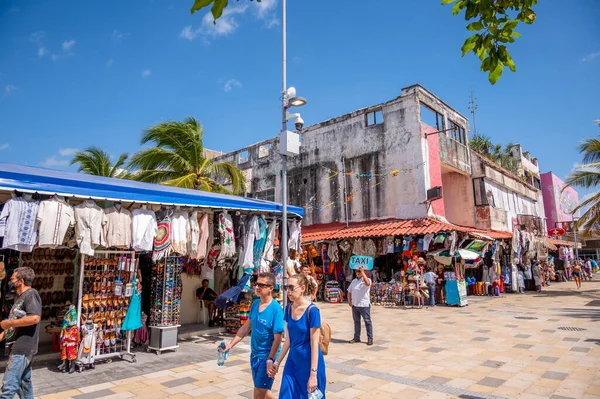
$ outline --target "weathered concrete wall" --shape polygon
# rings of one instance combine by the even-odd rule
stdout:
[[[427,217],[427,208],[424,203],[427,189],[439,184],[440,177],[432,177],[429,152],[421,127],[419,107],[422,100],[431,108],[439,110],[469,131],[466,119],[422,87],[417,85],[402,89],[402,96],[388,102],[355,111],[308,127],[302,133],[301,155],[288,159],[288,182],[289,204],[305,207],[304,225],[363,221],[394,218],[406,219]],[[232,162],[242,169],[251,171],[250,194],[275,187],[275,201],[281,201],[281,159],[278,152],[278,139],[271,139],[217,158]],[[367,114],[374,111],[382,111],[383,123],[367,126]],[[434,208],[443,216],[442,202]],[[264,145],[270,145],[271,151],[265,156]],[[357,175],[371,174],[371,178]],[[246,162],[240,163],[241,154]],[[436,139],[438,135],[432,135],[430,139]]]
[[[446,219],[452,223],[465,226],[475,226],[475,219],[474,209],[475,207],[472,180],[470,176],[455,172],[443,167],[442,172],[444,206],[446,211]]]

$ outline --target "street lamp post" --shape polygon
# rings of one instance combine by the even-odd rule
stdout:
[[[293,87],[287,88],[287,72],[286,68],[287,64],[286,22],[287,0],[282,0],[282,129],[280,135],[281,173],[282,199],[281,243],[280,241],[281,260],[283,268],[283,286],[287,286],[288,235],[287,216],[287,159],[288,155],[297,155],[299,151],[299,138],[294,134],[287,131],[287,123],[290,118],[296,117],[296,125],[299,126],[298,131],[303,126],[303,122],[299,114],[290,114],[286,111],[291,107],[299,107],[306,104],[306,99],[296,96],[296,91]],[[287,304],[287,293],[284,288],[283,297],[283,301],[284,309]]]

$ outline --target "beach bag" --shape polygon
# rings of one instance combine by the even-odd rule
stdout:
[[[323,355],[328,355],[328,349],[331,339],[331,329],[328,323],[321,318],[320,336],[319,343],[320,348]],[[315,304],[310,304],[307,313],[307,320],[309,321],[310,314],[310,310]]]

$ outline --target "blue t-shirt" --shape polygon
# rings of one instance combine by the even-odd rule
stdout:
[[[281,307],[276,300],[272,300],[269,306],[261,312],[259,312],[260,303],[260,299],[254,301],[251,307],[249,316],[251,323],[252,330],[251,335],[251,345],[252,355],[262,359],[268,359],[274,340],[274,334],[278,334],[283,333],[285,328],[284,323],[284,315]]]

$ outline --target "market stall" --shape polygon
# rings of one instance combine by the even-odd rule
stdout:
[[[42,295],[44,326],[53,340],[63,315],[72,303],[77,305],[77,326],[83,337],[93,337],[94,345],[93,353],[86,347],[86,364],[113,356],[131,355],[131,338],[136,328],[142,328],[141,309],[148,314],[148,325],[151,331],[151,349],[159,351],[177,348],[177,328],[184,322],[195,322],[200,307],[194,293],[205,277],[219,293],[247,272],[251,274],[270,267],[273,256],[273,242],[281,206],[272,202],[136,182],[6,164],[0,164],[0,202],[3,206],[0,218],[2,245],[0,255],[7,259],[7,274],[19,266],[31,266],[39,276],[34,283]],[[289,207],[290,223],[295,224],[297,241],[300,234],[301,208]],[[5,279],[2,284],[2,310],[11,309]],[[139,267],[141,257],[145,267]]]

